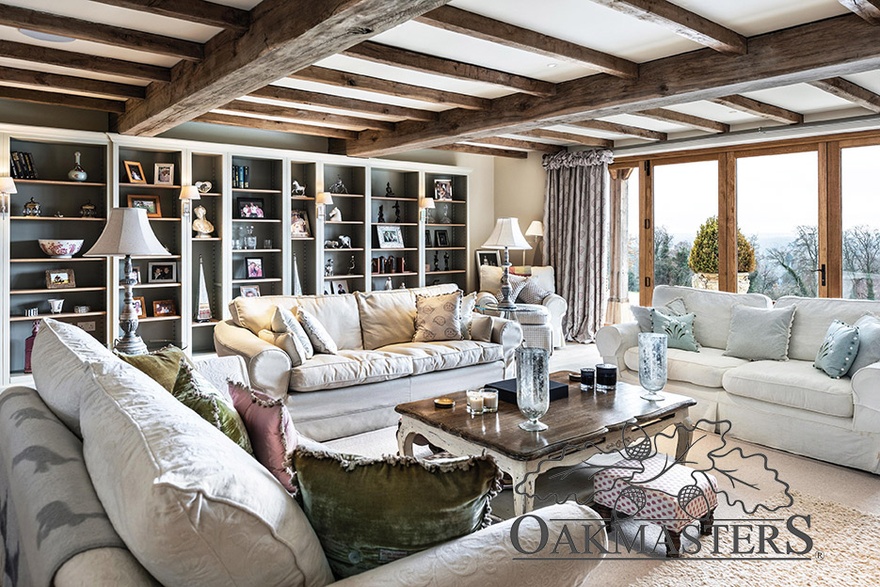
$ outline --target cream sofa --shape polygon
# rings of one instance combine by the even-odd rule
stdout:
[[[831,321],[838,319],[851,324],[866,313],[880,314],[880,302],[834,299],[781,297],[774,306],[778,308],[796,306],[787,361],[748,361],[722,355],[726,347],[732,307],[737,304],[769,308],[773,302],[761,294],[735,294],[680,287],[659,286],[654,289],[653,306],[660,307],[680,297],[689,311],[695,314],[695,337],[702,347],[699,354],[671,348],[668,352],[668,390],[692,397],[699,403],[691,410],[691,418],[723,419],[732,421],[732,434],[749,441],[834,463],[880,473],[880,362],[840,379],[833,379],[812,366]],[[618,365],[624,379],[636,382],[638,378],[637,322],[602,327],[597,335],[597,347],[605,362]]]
[[[239,355],[245,358],[252,383],[276,398],[285,398],[295,424],[302,433],[317,440],[327,440],[394,425],[398,418],[393,408],[398,404],[436,396],[503,379],[505,367],[522,338],[521,327],[515,322],[492,317],[491,341],[471,340],[413,343],[416,294],[434,295],[456,291],[458,286],[447,284],[422,288],[326,296],[268,296],[257,298],[237,298],[230,305],[232,318],[215,326],[214,336],[216,352],[221,356]],[[278,304],[289,309],[298,305],[314,314],[325,327],[339,348],[338,355],[319,354],[295,367],[289,355],[273,343],[275,336],[270,330],[272,317]]]
[[[544,554],[534,560],[521,560],[510,539],[512,519],[334,584],[319,541],[299,505],[257,461],[144,374],[120,360],[77,327],[46,319],[34,344],[34,388],[19,386],[0,391],[0,480],[7,490],[0,492],[0,583],[3,587],[82,586],[98,587],[183,586],[189,587],[366,585],[408,586],[416,576],[421,584],[484,587],[549,582],[559,585],[581,585],[599,561]],[[553,537],[559,534],[563,519],[602,526],[594,511],[571,502],[536,511]],[[241,358],[229,357],[199,362],[199,370],[215,384],[224,385],[227,377],[248,380]],[[536,548],[543,531],[533,520],[526,520],[517,531],[524,547]]]

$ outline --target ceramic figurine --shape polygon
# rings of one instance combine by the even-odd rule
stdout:
[[[294,178],[292,185],[291,192],[293,196],[301,196],[305,195],[306,191],[306,186],[302,185]]]
[[[400,224],[401,220],[400,210],[400,206],[399,202],[395,202],[393,208],[395,211],[395,222]]]
[[[385,222],[384,213],[384,205],[379,205],[378,212],[377,222],[379,223],[383,223]]]
[[[207,210],[202,206],[197,206],[193,211],[196,217],[196,218],[192,223],[192,228],[197,234],[196,238],[210,238],[210,237],[214,230],[214,225],[209,221],[205,217]]]
[[[352,249],[352,244],[351,237],[345,235],[341,235],[337,237],[338,243],[338,248]]]
[[[334,249],[339,248],[339,244],[337,241],[333,240],[325,240],[324,243],[324,248],[327,249]]]
[[[394,289],[392,279],[390,276],[386,278],[384,289],[386,290],[390,290]]]
[[[326,261],[324,268],[324,275],[329,277],[334,275],[334,263],[332,257]]]
[[[94,205],[89,200],[81,206],[80,211],[80,216],[84,218],[92,218],[96,216],[96,206]]]
[[[333,185],[332,184],[328,190],[331,194],[348,194],[348,191],[340,176],[337,180]]]
[[[392,197],[395,195],[390,185],[390,182],[387,182],[386,187],[386,197]]]
[[[41,216],[41,205],[37,202],[36,202],[32,196],[29,201],[23,205],[22,216]]]
[[[74,181],[81,182],[85,181],[88,177],[86,172],[81,165],[81,154],[78,150],[74,154],[75,160],[75,164],[74,168],[69,171],[68,175],[69,179]]]
[[[356,263],[356,259],[354,255],[352,255],[350,261],[348,270],[348,274],[350,275],[355,273]]]
[[[448,205],[444,205],[440,222],[440,224],[450,224],[453,222],[452,221],[449,215],[449,207]]]
[[[335,206],[327,216],[329,222],[340,222],[343,220],[341,211]]]
[[[438,251],[434,251],[433,264],[433,269],[434,271],[438,271],[440,270],[439,263],[439,255]]]

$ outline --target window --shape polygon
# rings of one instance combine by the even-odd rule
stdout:
[[[880,189],[877,184],[877,167],[880,160],[880,145],[846,148],[841,150],[842,237],[843,269],[842,297],[854,299],[880,299],[880,245]]]

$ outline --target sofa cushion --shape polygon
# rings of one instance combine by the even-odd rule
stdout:
[[[700,353],[695,353],[678,349],[669,349],[667,358],[668,380],[684,382],[710,388],[721,388],[724,373],[733,368],[747,363],[747,361],[733,357],[723,356],[723,350],[703,347]],[[637,372],[639,367],[638,346],[628,348],[624,355],[625,364],[630,369]]]
[[[113,525],[137,559],[161,584],[197,586],[240,585],[325,585],[333,580],[316,535],[296,502],[264,467],[244,451],[239,450],[218,430],[206,422],[141,372],[115,359],[87,365],[94,381],[83,397],[81,418],[85,461],[97,493]]]
[[[848,323],[853,324],[863,316],[870,313],[880,314],[880,301],[834,299],[824,298],[806,298],[791,296],[782,296],[776,303],[777,309],[794,305],[798,307],[792,327],[789,358],[812,362],[825,337],[828,328],[835,319]]]
[[[307,310],[317,318],[326,329],[335,342],[339,349],[360,350],[364,348],[362,339],[360,318],[357,301],[354,294],[344,294],[340,295],[316,296],[298,296],[294,298],[298,307]]]
[[[852,326],[839,321],[835,320],[829,328],[824,341],[818,352],[813,366],[833,378],[839,378],[847,374],[853,364],[853,360],[858,352],[860,339],[858,327]]]
[[[291,391],[304,392],[323,390],[331,390],[336,388],[389,380],[411,375],[413,366],[411,358],[395,354],[378,351],[352,350],[341,350],[335,355],[316,355],[298,367],[291,369],[289,386]]]
[[[447,341],[427,343],[406,343],[386,346],[379,350],[385,352],[405,356],[412,360],[412,374],[416,375],[436,371],[446,370],[503,360],[503,346],[493,343],[471,340],[469,341]],[[491,319],[484,317],[489,321],[491,326]]]
[[[137,368],[159,383],[162,387],[171,392],[175,387],[182,361],[191,362],[181,349],[173,345],[169,345],[155,352],[137,355],[128,355],[121,353],[117,353],[118,357],[125,362]]]
[[[278,305],[275,309],[272,320],[271,331],[278,333],[286,333],[290,335],[291,340],[284,339],[284,348],[290,357],[294,366],[300,364],[314,355],[314,348],[308,335],[299,321],[290,310]]]
[[[296,298],[289,296],[275,296],[247,297],[239,296],[232,300],[228,306],[233,323],[241,327],[246,328],[255,334],[264,329],[272,329],[272,320],[276,306],[281,306],[287,308],[292,308],[296,306]]]
[[[695,314],[690,313],[678,316],[669,316],[658,310],[651,310],[653,333],[666,334],[668,338],[668,348],[680,349],[693,352],[699,352],[699,346],[694,335]]]
[[[407,290],[394,290],[367,293],[355,292],[360,316],[364,349],[371,350],[388,345],[412,340],[415,330],[416,303],[411,293]]]
[[[327,354],[336,354],[338,350],[336,343],[330,334],[318,318],[304,308],[298,308],[298,318],[312,345],[316,353]]]
[[[461,303],[461,329],[462,339],[469,340],[471,337],[470,329],[473,318],[476,305],[477,292],[471,292],[471,293],[463,296]]]
[[[44,318],[34,344],[32,352],[32,371],[35,384],[40,396],[53,413],[73,432],[80,437],[80,401],[85,389],[92,385],[91,376],[84,364],[85,361],[118,361],[111,352],[93,337],[83,330],[71,324],[60,322],[50,318]]]
[[[859,370],[869,365],[880,361],[880,318],[873,315],[865,315],[855,322],[854,326],[859,327],[859,339],[860,341],[858,353],[852,364],[849,374],[853,375]]]
[[[727,371],[723,378],[723,387],[729,394],[829,415],[850,418],[853,414],[853,404],[851,379],[831,379],[822,372],[815,369],[810,361],[791,360],[786,362],[766,361],[751,362]]]
[[[422,462],[409,457],[385,457],[376,460],[324,452],[315,452],[299,447],[293,455],[303,507],[319,538],[335,575],[340,578],[349,577],[453,539],[469,534],[489,525],[490,500],[499,492],[501,475],[493,459],[487,456],[466,457],[447,463]],[[407,577],[401,584],[415,584],[415,577]],[[380,584],[375,578],[363,584]]]
[[[653,324],[652,311],[659,310],[665,314],[671,316],[680,316],[687,313],[687,308],[681,298],[677,298],[661,307],[645,307],[634,305],[629,308],[639,325],[640,332],[653,333]]]
[[[430,296],[416,295],[416,309],[415,332],[412,342],[426,342],[463,339],[461,313],[462,291],[457,291],[452,293]]]
[[[517,301],[528,304],[541,304],[544,298],[552,293],[550,290],[544,288],[537,279],[533,277],[529,277],[527,280],[525,285],[519,293]]]
[[[743,306],[733,306],[731,313],[727,346],[725,351],[725,355],[750,360],[767,360],[784,361],[788,359],[791,330],[796,308],[792,306],[782,308],[766,309]]]

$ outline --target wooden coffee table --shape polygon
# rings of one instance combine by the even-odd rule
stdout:
[[[689,424],[688,408],[697,402],[685,396],[664,392],[661,402],[648,402],[639,396],[646,392],[641,387],[621,382],[614,393],[581,393],[579,382],[568,382],[568,371],[552,373],[550,379],[569,385],[569,397],[551,402],[549,412],[539,420],[550,427],[544,432],[527,432],[517,426],[525,420],[515,404],[499,401],[499,412],[474,416],[467,413],[465,391],[446,395],[456,401],[452,409],[436,408],[432,399],[400,404],[394,409],[402,416],[397,435],[400,454],[413,456],[413,439],[418,435],[425,437],[430,443],[457,455],[491,454],[501,469],[512,477],[514,488],[514,513],[520,515],[533,509],[536,476],[551,469],[576,465],[602,450],[606,451],[623,448],[623,442],[638,441],[638,436],[626,440],[622,430],[629,425],[637,424],[649,437],[677,423]],[[677,438],[677,458],[684,458],[691,441],[690,426],[685,426]]]

